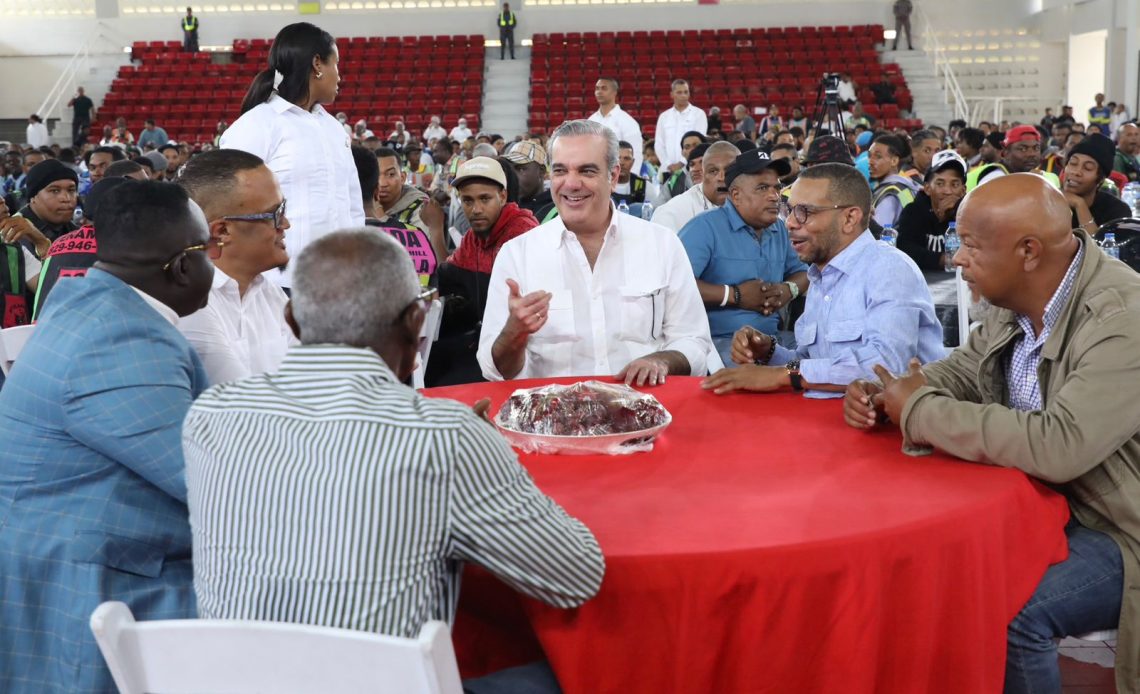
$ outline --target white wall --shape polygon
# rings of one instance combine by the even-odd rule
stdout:
[[[1068,104],[1073,106],[1075,116],[1082,121],[1086,121],[1088,109],[1094,105],[1094,95],[1104,91],[1107,35],[1106,29],[1071,35],[1069,43],[1068,68],[1072,76],[1080,75],[1081,79],[1070,79],[1066,99]]]

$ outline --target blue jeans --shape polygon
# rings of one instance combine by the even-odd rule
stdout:
[[[464,694],[561,694],[561,689],[554,674],[546,661],[539,661],[525,665],[506,669],[475,679],[463,681]]]
[[[1056,639],[1090,632],[1117,628],[1120,616],[1123,590],[1123,567],[1121,551],[1115,541],[1106,534],[1088,529],[1073,520],[1066,529],[1070,556],[1063,562],[1049,567],[1031,598],[1010,624],[1007,633],[1007,659],[1004,690],[1006,694],[1061,693],[1061,684]]]

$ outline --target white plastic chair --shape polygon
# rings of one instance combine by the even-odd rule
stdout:
[[[0,371],[4,376],[8,375],[14,363],[33,333],[34,325],[22,325],[0,330]]]
[[[443,301],[435,298],[427,312],[421,332],[422,343],[420,347],[418,364],[413,374],[413,388],[418,389],[424,388],[424,379],[429,358],[433,343],[438,339],[441,323],[443,308]]]
[[[1116,640],[1118,636],[1118,630],[1105,630],[1101,631],[1091,632],[1073,637],[1080,640],[1093,642],[1110,641]]]
[[[91,614],[90,627],[121,694],[157,692],[164,694],[236,694],[250,692],[349,694],[461,694],[462,686],[447,624],[436,621],[426,623],[416,640],[341,629],[269,622],[226,620],[168,620],[136,622],[129,608],[122,602],[104,602]]]

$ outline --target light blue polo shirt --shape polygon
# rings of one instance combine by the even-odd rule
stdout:
[[[722,285],[737,285],[756,278],[766,282],[781,282],[793,274],[806,271],[808,266],[801,262],[791,247],[787,228],[782,220],[778,220],[758,235],[741,217],[729,199],[723,206],[696,216],[681,229],[679,236],[692,265],[695,277],[705,282]],[[778,323],[777,315],[764,316],[760,313],[732,307],[725,308],[706,306],[712,337],[732,336],[742,326],[749,325],[769,335],[776,335]]]

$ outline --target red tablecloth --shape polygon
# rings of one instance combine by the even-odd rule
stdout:
[[[715,396],[699,390],[698,379],[674,377],[653,392],[675,418],[652,452],[620,457],[521,456],[539,487],[593,529],[606,556],[607,568],[600,594],[577,610],[561,610],[518,596],[486,573],[469,570],[453,635],[465,676],[533,659],[544,651],[567,694],[608,692],[981,693],[1002,690],[1006,626],[1031,594],[1047,566],[1066,557],[1063,529],[1069,514],[1063,498],[1017,471],[957,461],[941,454],[916,459],[902,454],[897,429],[864,434],[844,426],[840,400],[815,401],[791,394]],[[426,394],[469,402],[490,395],[496,409],[511,391],[537,381],[433,389]]]

